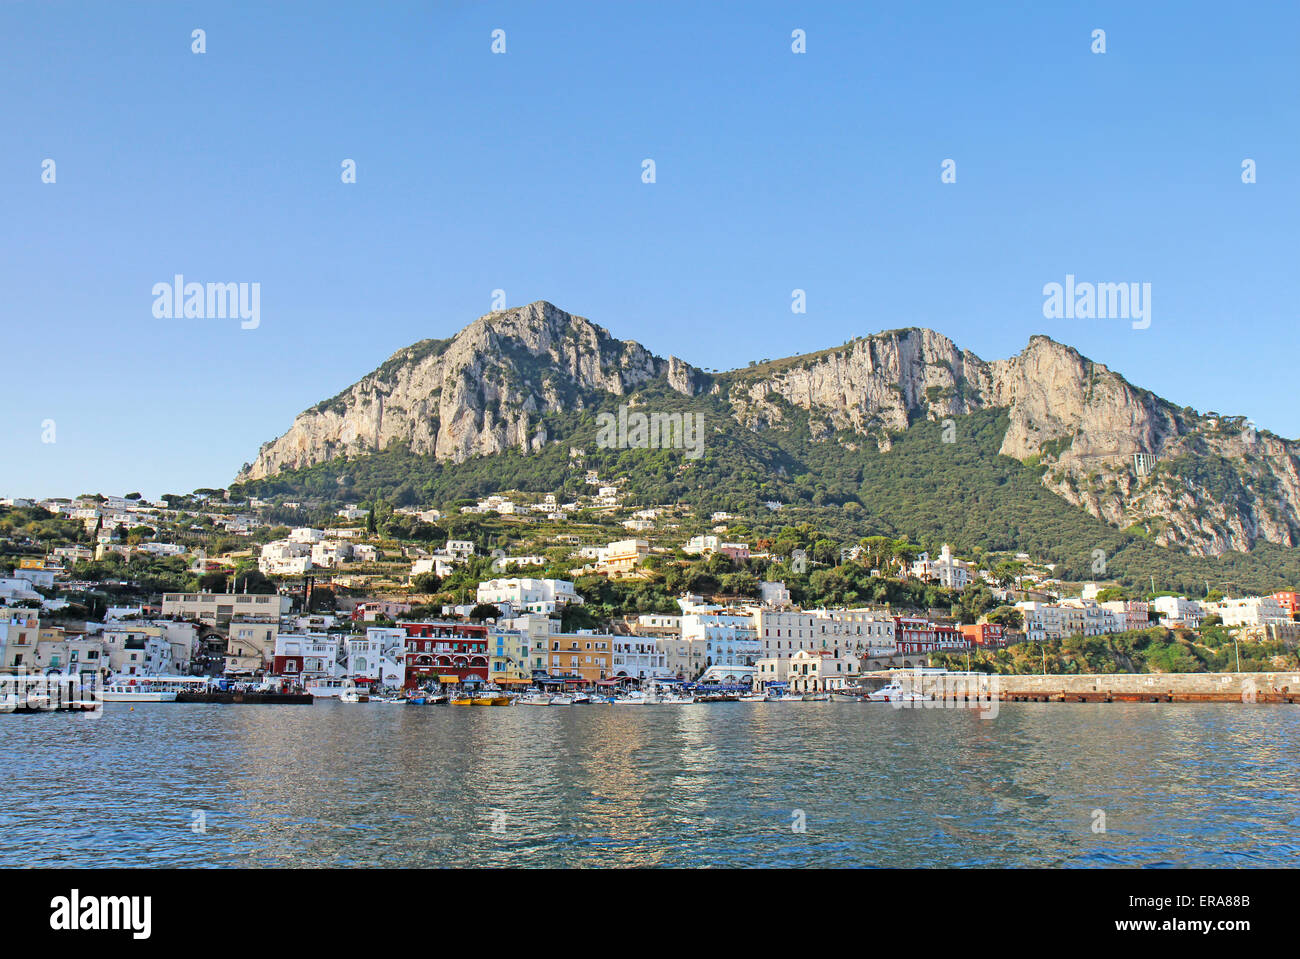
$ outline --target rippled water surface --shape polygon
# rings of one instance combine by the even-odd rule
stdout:
[[[0,865],[106,866],[850,866],[1217,866],[1300,865],[1300,709],[1285,706],[1004,704],[992,721],[965,710],[912,710],[860,704],[720,704],[679,707],[425,708],[327,703],[310,706],[109,705],[100,719],[54,714],[0,716]],[[202,812],[207,832],[195,832],[195,812]]]

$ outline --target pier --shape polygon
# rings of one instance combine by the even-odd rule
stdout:
[[[883,671],[863,678],[871,688],[896,679],[917,691],[935,696],[936,700],[1026,702],[1085,703],[1191,703],[1300,704],[1300,672],[1124,674],[1047,674],[1011,675],[971,673],[933,673],[902,669]]]

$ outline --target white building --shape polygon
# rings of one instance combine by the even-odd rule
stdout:
[[[752,619],[748,614],[719,612],[692,612],[682,615],[681,636],[687,642],[702,645],[705,668],[716,665],[730,665],[752,666],[762,653]]]
[[[259,570],[265,575],[301,575],[312,568],[312,546],[303,541],[281,540],[263,544],[258,562]]]
[[[826,650],[819,651],[799,650],[788,661],[788,681],[790,693],[822,692],[845,688],[859,672],[859,661],[851,655],[838,655]],[[759,672],[760,681],[767,674]]]
[[[495,605],[508,604],[515,610],[549,614],[569,605],[581,605],[585,600],[576,593],[573,582],[555,579],[504,578],[480,582],[476,597],[478,603]]]
[[[751,611],[763,658],[789,659],[796,651],[850,650],[859,656],[893,656],[897,651],[895,620],[888,613],[866,609],[805,610],[756,608]]]
[[[406,662],[405,651],[407,636],[405,629],[384,627],[369,627],[364,637],[354,636],[346,639],[347,661],[347,675],[353,679],[369,679],[387,686],[399,688],[404,685],[406,673]]]
[[[1182,597],[1162,596],[1152,601],[1151,608],[1159,612],[1161,624],[1170,627],[1182,627],[1194,629],[1199,627],[1204,614],[1200,603]]]
[[[773,582],[765,581],[760,583],[760,594],[762,605],[769,607],[786,607],[791,605],[791,596],[789,590],[784,582]]]
[[[654,638],[641,636],[618,636],[613,640],[612,647],[611,676],[615,678],[626,676],[637,680],[673,678],[676,673],[668,669],[666,655]]]
[[[924,581],[934,580],[944,587],[963,590],[970,581],[970,569],[967,563],[954,557],[948,544],[943,544],[939,557],[931,559],[928,553],[921,553],[917,560],[911,565],[911,574]]]
[[[1270,596],[1235,599],[1226,599],[1221,602],[1205,604],[1205,614],[1214,612],[1219,615],[1224,626],[1233,627],[1238,626],[1253,627],[1292,623],[1291,619],[1287,611],[1277,600]]]

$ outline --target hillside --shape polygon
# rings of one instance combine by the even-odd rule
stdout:
[[[1300,534],[1300,448],[1294,442],[1244,429],[1241,420],[1177,408],[1064,345],[1038,336],[1017,356],[987,363],[931,330],[904,329],[863,337],[836,348],[709,376],[675,357],[664,360],[548,303],[484,316],[449,340],[428,340],[407,348],[334,398],[300,414],[287,434],[267,444],[237,478],[241,489],[347,501],[381,495],[398,502],[429,503],[502,490],[577,491],[586,469],[599,468],[603,481],[621,480],[637,503],[680,502],[739,513],[760,524],[775,521],[760,504],[769,499],[789,504],[779,519],[801,515],[849,538],[878,532],[930,536],[989,549],[1025,549],[1087,576],[1099,549],[1114,576],[1172,576],[1192,584],[1226,576],[1285,578]],[[680,450],[599,449],[596,416],[625,404],[651,412],[697,412],[704,418],[703,456],[692,460]],[[1139,473],[1135,452],[1151,456]]]

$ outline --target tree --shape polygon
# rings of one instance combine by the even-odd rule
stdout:
[[[431,594],[436,592],[440,589],[442,582],[433,572],[425,572],[417,575],[411,581],[412,591],[418,593]]]
[[[1010,629],[1022,629],[1024,621],[1023,611],[1013,606],[1001,605],[986,614],[985,618],[988,623],[998,624]]]
[[[495,605],[486,603],[479,603],[471,610],[469,619],[480,622],[490,619],[495,620],[501,617],[501,609]]]

